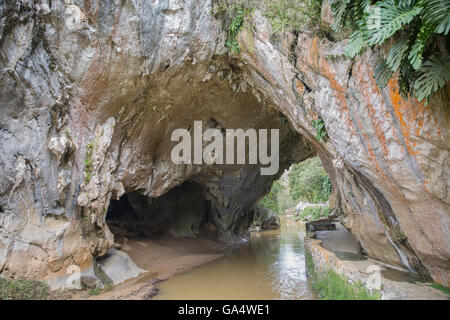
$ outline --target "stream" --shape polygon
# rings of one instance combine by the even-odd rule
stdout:
[[[240,247],[227,253],[223,257],[173,277],[159,285],[160,293],[154,299],[167,299],[171,300],[184,299],[219,299],[262,299],[317,299],[316,295],[310,286],[306,273],[305,258],[305,250],[303,242],[303,232],[297,224],[286,219],[282,219],[281,229],[253,234],[249,241]]]

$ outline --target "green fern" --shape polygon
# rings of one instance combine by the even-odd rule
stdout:
[[[411,92],[411,87],[412,89],[413,82],[417,75],[417,73],[411,65],[412,64],[404,63],[403,64],[399,71],[398,81],[400,89],[400,93],[407,98],[407,94]]]
[[[365,44],[364,38],[364,34],[362,30],[356,30],[350,37],[349,42],[344,49],[344,51],[345,55],[351,58],[353,58],[361,52]]]
[[[345,23],[344,23],[347,11],[347,5],[348,1],[332,1],[332,3],[331,3],[334,15],[334,20],[331,26],[332,30],[339,32],[341,31],[342,27]]]
[[[424,6],[424,10],[423,15],[424,20],[431,25],[435,26],[435,32],[439,34],[448,34],[450,30],[450,0],[424,0],[423,2]]]
[[[406,1],[403,5],[396,4],[395,0],[387,0],[379,2],[379,4],[371,9],[365,24],[366,28],[364,33],[366,42],[369,46],[379,44],[381,44],[393,35],[403,27],[408,24],[422,11],[422,7],[416,5],[412,5],[412,2]],[[405,3],[409,2],[409,4]]]
[[[404,37],[390,49],[386,62],[387,66],[394,72],[398,70],[403,60],[407,54],[407,52],[409,48],[409,39],[408,37]]]
[[[392,76],[393,75],[393,71],[388,67],[386,60],[382,60],[377,66],[375,69],[375,74],[374,74],[376,81],[377,86],[382,89],[382,88],[386,87],[387,84],[389,80]]]
[[[334,15],[334,20],[331,26],[332,30],[338,32],[342,31],[343,27],[355,28],[369,8],[372,1],[370,0],[332,0],[331,4]]]
[[[378,86],[382,88],[386,86],[390,78],[398,71],[398,79],[402,94],[413,93],[419,101],[428,100],[430,96],[443,87],[448,80],[445,71],[448,66],[448,49],[437,43],[439,37],[445,37],[441,43],[448,42],[448,34],[450,30],[450,0],[382,0],[378,1],[360,0],[332,0],[332,8],[335,15],[335,22],[332,28],[337,31],[351,24],[353,32],[344,51],[348,57],[353,58],[365,48],[383,44],[387,40],[393,38],[397,40],[388,53],[387,58],[382,60],[375,69],[375,78]]]
[[[428,99],[430,96],[444,86],[446,82],[450,80],[450,60],[434,56],[432,56],[429,60],[425,61],[419,71],[420,77],[415,81],[414,85],[415,95],[418,100]]]
[[[433,27],[428,23],[424,23],[421,27],[419,33],[413,46],[412,47],[408,57],[409,60],[414,69],[417,70],[422,66],[423,58],[423,53],[429,40],[432,35],[433,31]]]

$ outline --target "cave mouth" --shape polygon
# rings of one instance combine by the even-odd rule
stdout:
[[[307,222],[328,218],[330,214],[335,211],[329,205],[329,199],[333,191],[332,183],[327,171],[326,171],[320,158],[317,154],[307,159],[294,163],[287,168],[278,179],[274,181],[269,192],[258,202],[258,207],[269,209],[279,215],[284,215]],[[264,210],[256,215],[253,224],[253,226],[262,224],[261,218],[266,214]]]
[[[106,217],[106,222],[110,230],[114,235],[116,243],[122,244],[127,238],[142,239],[155,239],[167,235],[175,237],[186,237],[193,238],[202,237],[214,239],[217,238],[216,229],[212,223],[210,217],[210,205],[204,195],[202,186],[197,182],[187,181],[157,198],[152,198],[142,195],[139,191],[135,191],[124,194],[119,200],[111,200]]]

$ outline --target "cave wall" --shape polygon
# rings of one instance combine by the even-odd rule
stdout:
[[[104,254],[114,241],[105,221],[110,198],[118,199],[126,192],[137,192],[143,197],[157,198],[189,179],[199,183],[212,207],[212,215],[225,240],[246,232],[251,205],[267,191],[275,177],[260,176],[258,166],[231,166],[174,165],[170,160],[170,134],[174,128],[189,128],[195,120],[203,120],[204,127],[239,128],[280,128],[282,145],[280,170],[317,152],[330,176],[335,190],[333,201],[343,223],[356,235],[364,249],[374,258],[430,273],[433,279],[448,286],[450,265],[448,138],[448,94],[440,93],[428,106],[399,96],[397,82],[392,79],[387,88],[380,91],[373,80],[373,69],[382,50],[366,52],[353,62],[343,57],[344,42],[315,36],[310,32],[287,33],[278,39],[271,38],[271,26],[256,10],[238,38],[242,51],[239,56],[231,56],[225,46],[226,34],[215,3],[208,0],[162,1],[30,1],[24,1],[0,1],[0,271],[6,274],[45,277],[64,271],[71,264],[83,265]],[[311,122],[320,117],[324,120],[329,136],[327,141],[317,142]]]
[[[224,46],[225,34],[221,28],[221,22],[210,15],[212,4],[208,1],[189,1],[182,4],[172,1],[115,2],[99,1],[9,1],[0,3],[2,22],[0,120],[1,129],[0,182],[0,270],[5,274],[38,277],[51,277],[65,271],[69,265],[87,266],[94,258],[103,256],[114,243],[114,238],[105,221],[110,199],[118,199],[125,193],[138,193],[141,197],[158,198],[189,179],[201,184],[212,211],[212,218],[223,240],[229,241],[246,233],[251,205],[268,190],[276,176],[260,176],[258,166],[174,165],[170,158],[172,148],[171,133],[176,128],[192,128],[195,119],[203,121],[203,128],[249,128],[280,129],[281,148],[288,150],[280,158],[280,170],[315,154],[313,148],[296,133],[286,119],[256,91],[241,80],[242,71],[237,60],[230,59]]]
[[[435,281],[449,285],[450,258],[449,155],[449,111],[448,86],[431,100],[429,104],[420,103],[414,98],[405,99],[400,95],[397,81],[393,78],[383,91],[376,86],[373,76],[375,67],[381,55],[386,54],[386,47],[379,50],[367,50],[355,60],[346,59],[343,50],[347,41],[317,36],[311,33],[286,34],[280,39],[273,39],[270,25],[257,11],[239,36],[239,43],[242,49],[241,59],[248,65],[247,77],[252,85],[274,99],[276,105],[290,120],[302,135],[310,138],[330,177],[337,192],[331,199],[332,205],[338,209],[340,221],[358,238],[366,252],[373,258],[402,266],[412,271],[418,271],[432,276]],[[317,143],[313,138],[315,131],[311,121],[322,117],[330,139]],[[329,28],[332,20],[323,14],[323,28]],[[323,11],[330,11],[328,2],[324,2]]]

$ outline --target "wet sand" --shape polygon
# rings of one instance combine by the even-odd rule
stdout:
[[[111,229],[116,235],[116,242],[121,245],[121,250],[127,253],[136,264],[139,267],[148,271],[136,278],[128,280],[115,286],[112,290],[103,292],[98,295],[94,295],[88,296],[87,292],[78,292],[72,295],[72,299],[87,299],[91,300],[118,299],[149,299],[158,293],[156,284],[172,277],[177,274],[212,261],[223,256],[226,244],[205,238],[174,237],[169,235],[154,233],[150,231],[141,232],[131,231],[124,228],[118,230],[117,226],[112,225]]]
[[[128,241],[127,245],[122,248],[123,251],[127,252],[134,262],[140,267],[152,273],[156,274],[159,279],[166,279],[181,271],[200,265],[218,258],[222,256],[225,244],[202,238],[178,238],[167,236],[162,236],[156,240],[142,239]]]

